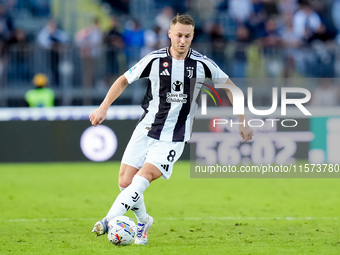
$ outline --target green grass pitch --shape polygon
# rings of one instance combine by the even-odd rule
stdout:
[[[90,233],[94,223],[105,216],[118,192],[118,163],[65,163],[31,164],[0,164],[0,254],[161,254],[340,254],[339,208],[340,179],[190,179],[189,162],[176,163],[172,178],[168,180],[160,179],[151,184],[144,194],[148,212],[154,217],[155,222],[149,233],[149,243],[145,246],[132,245],[125,247],[116,247],[109,242],[106,236],[96,238]],[[128,216],[133,217],[132,213],[128,212]]]

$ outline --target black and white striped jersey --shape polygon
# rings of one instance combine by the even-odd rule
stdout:
[[[191,129],[190,117],[194,117],[197,107],[196,99],[199,94],[199,88],[192,81],[198,78],[209,78],[214,82],[218,79],[228,79],[228,77],[213,61],[194,50],[190,49],[187,56],[184,60],[177,60],[171,57],[168,47],[152,52],[146,56],[124,74],[130,84],[136,80],[143,78],[147,78],[149,82],[146,94],[143,101],[142,106],[145,111],[141,119],[139,124],[145,125],[148,130],[148,136],[163,141],[187,141],[190,139]]]

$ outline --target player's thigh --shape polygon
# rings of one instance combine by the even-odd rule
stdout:
[[[148,137],[147,137],[145,133],[146,131],[142,128],[144,127],[137,126],[124,152],[121,162],[122,165],[126,165],[131,166],[137,169],[139,169],[143,166],[147,152]]]
[[[119,181],[118,183],[120,187],[125,188],[130,185],[134,176],[138,171],[138,169],[132,166],[124,164],[121,164],[119,174]]]
[[[157,141],[154,141],[150,146],[148,152],[145,163],[149,163],[155,166],[162,174],[161,177],[168,180],[171,176],[174,164],[179,159],[183,152],[185,144],[184,142]]]

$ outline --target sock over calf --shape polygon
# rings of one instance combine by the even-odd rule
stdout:
[[[106,217],[107,221],[109,221],[113,219],[118,216],[124,215],[129,209],[132,209],[141,198],[144,192],[149,185],[149,181],[145,178],[141,176],[137,175],[135,175],[132,180],[131,184],[120,193],[117,197],[108,213]]]
[[[138,223],[143,223],[143,224],[147,222],[148,218],[148,216],[144,200],[144,195],[142,194],[136,203],[130,210],[133,211],[138,221]],[[125,188],[122,188],[124,187],[119,186],[119,188],[122,192]]]

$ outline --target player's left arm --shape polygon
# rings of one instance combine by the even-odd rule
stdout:
[[[246,120],[245,115],[238,115],[238,121],[244,123],[244,125],[239,125],[239,132],[242,138],[242,141],[245,142],[251,140],[253,136],[253,131],[251,127],[248,124]],[[232,105],[233,103],[233,96],[230,90],[225,88],[224,88],[231,103]],[[236,86],[231,80],[229,77],[226,83],[226,84]]]

